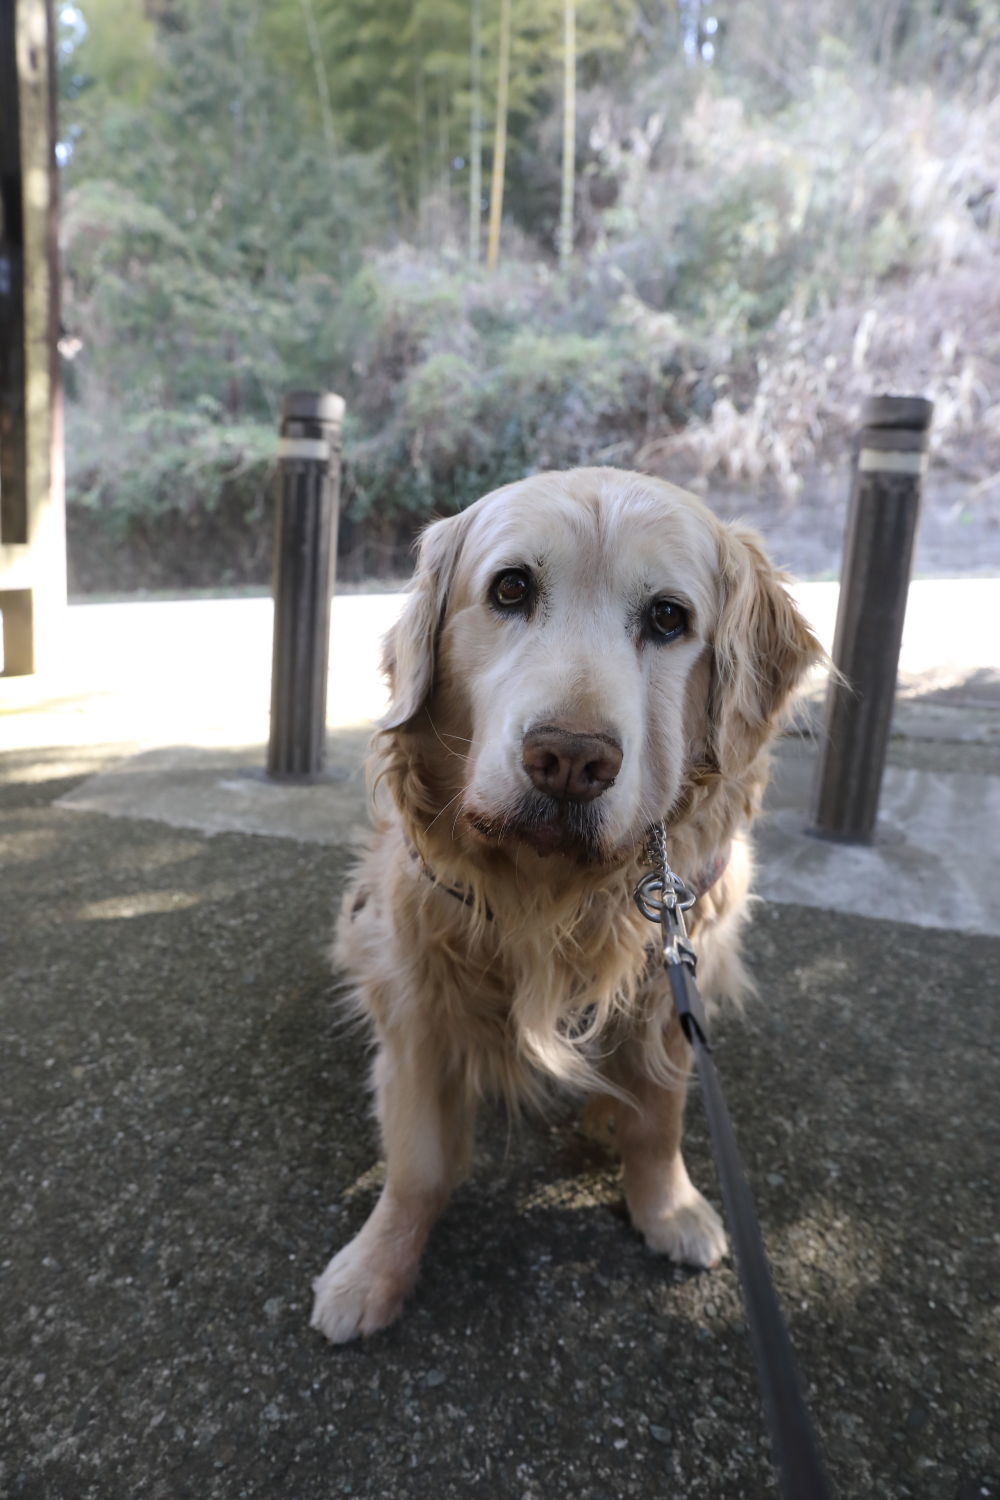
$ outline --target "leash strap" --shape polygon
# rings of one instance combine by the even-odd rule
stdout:
[[[712,1055],[703,1004],[694,979],[696,957],[686,935],[683,913],[695,900],[666,862],[666,834],[661,825],[650,832],[656,868],[640,882],[635,895],[642,914],[661,924],[664,962],[680,1023],[694,1053],[716,1167],[732,1241],[775,1466],[784,1500],[832,1500],[832,1492],[825,1474],[818,1441],[805,1400],[791,1341],[773,1282],[752,1195],[740,1157],[730,1117]]]

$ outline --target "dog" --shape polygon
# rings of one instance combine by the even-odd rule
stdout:
[[[558,1087],[612,1102],[630,1221],[653,1250],[696,1268],[715,1266],[727,1249],[721,1220],[688,1178],[680,1147],[689,1050],[674,1014],[653,928],[632,901],[651,824],[666,822],[671,865],[698,896],[689,919],[705,1001],[746,990],[738,943],[751,874],[748,834],[766,782],[768,745],[797,686],[822,651],[753,533],[719,521],[697,497],[658,479],[603,467],[537,475],[499,489],[423,531],[412,592],[383,649],[391,705],[372,744],[377,830],[344,901],[335,954],[355,980],[354,1002],[377,1040],[372,1086],[387,1166],[384,1190],[366,1223],[314,1283],[313,1325],[335,1344],[375,1333],[396,1319],[414,1283],[428,1233],[470,1163],[477,1100],[499,1094],[513,1110],[544,1105]]]

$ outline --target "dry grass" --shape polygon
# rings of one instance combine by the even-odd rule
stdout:
[[[840,82],[836,94],[838,125],[826,140],[825,157],[804,154],[807,141],[793,130],[778,141],[774,122],[758,132],[730,100],[708,101],[694,114],[686,134],[700,171],[742,177],[764,162],[783,163],[794,179],[782,201],[793,206],[785,229],[800,265],[794,293],[768,333],[749,339],[732,338],[732,357],[714,376],[718,397],[706,419],[645,443],[639,460],[657,469],[681,467],[694,479],[772,486],[793,501],[804,469],[842,453],[864,397],[879,392],[926,395],[936,403],[930,450],[935,462],[983,492],[995,483],[1000,466],[1000,100],[974,108],[899,89],[886,101],[867,101]],[[758,241],[777,215],[783,195],[776,187],[770,208],[759,209]],[[814,135],[821,122],[811,115],[807,135]],[[817,238],[825,223],[827,243]]]

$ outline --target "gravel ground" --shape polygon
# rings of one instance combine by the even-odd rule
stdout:
[[[762,1497],[775,1495],[733,1268],[693,1276],[656,1261],[627,1227],[614,1166],[577,1132],[572,1114],[512,1133],[499,1116],[484,1118],[479,1164],[432,1238],[422,1279],[401,1324],[366,1343],[335,1351],[307,1328],[311,1277],[364,1219],[378,1189],[362,1040],[341,1026],[324,950],[345,861],[339,850],[277,838],[192,832],[51,806],[74,783],[39,751],[0,759],[0,812],[6,873],[0,903],[4,955],[0,1047],[3,1346],[0,1362],[0,1493],[9,1500],[391,1497],[395,1500],[616,1500],[620,1497]],[[1000,1495],[1000,1406],[998,1402],[996,1012],[1000,942],[788,906],[763,906],[748,937],[762,998],[719,1029],[718,1059],[832,1476],[840,1496],[969,1500]],[[692,1100],[689,1131],[691,1175],[718,1201],[699,1105]],[[920,746],[945,771],[956,747]]]

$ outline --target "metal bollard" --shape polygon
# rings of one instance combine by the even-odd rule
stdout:
[[[893,711],[899,655],[920,502],[925,449],[934,403],[922,398],[881,396],[868,399],[863,408],[845,535],[841,586],[832,658],[844,681],[830,680],[809,833],[843,842],[870,843],[873,839]]]
[[[273,778],[314,780],[323,773],[331,603],[335,572],[339,486],[340,432],[345,402],[332,393],[294,392],[283,399],[279,447],[279,487],[274,566],[274,619],[270,731],[267,771]]]

